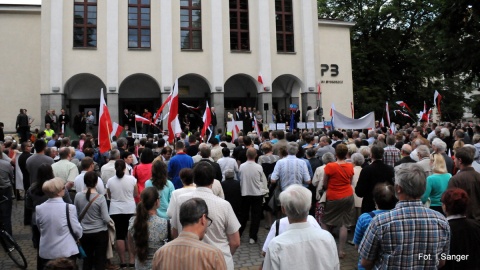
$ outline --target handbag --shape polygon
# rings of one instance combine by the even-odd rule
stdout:
[[[73,230],[71,226],[69,212],[68,204],[66,204],[66,210],[67,222],[69,230],[75,241],[77,245],[79,252],[77,256],[79,257],[77,258],[83,259],[87,257],[85,252],[78,238],[73,232]]]

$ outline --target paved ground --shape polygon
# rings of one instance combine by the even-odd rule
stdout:
[[[245,231],[245,233],[241,239],[241,245],[234,256],[234,260],[236,269],[245,270],[258,270],[263,258],[260,253],[265,239],[268,232],[263,226],[263,220],[259,232],[259,241],[255,244],[248,244],[248,227]],[[23,201],[18,202],[14,201],[12,215],[13,231],[14,237],[21,247],[24,254],[27,258],[28,264],[28,269],[36,269],[36,250],[32,247],[30,226],[23,226]],[[354,247],[347,244],[346,251],[347,255],[346,258],[341,260],[341,269],[347,270],[356,269],[358,255]],[[0,252],[0,269],[17,269],[15,265],[5,253],[2,249]],[[353,235],[349,234],[349,239],[351,239]],[[113,261],[119,263],[116,259]]]

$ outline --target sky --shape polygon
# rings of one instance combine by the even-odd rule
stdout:
[[[0,4],[31,4],[35,5],[37,4],[41,4],[42,1],[40,0],[0,0]]]

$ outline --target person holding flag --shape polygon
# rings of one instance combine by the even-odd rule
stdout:
[[[175,82],[175,84],[169,105],[170,111],[168,117],[168,143],[173,144],[176,134],[180,134],[182,132],[179,119],[178,110],[178,77]]]
[[[202,140],[204,140],[206,135],[207,129],[210,129],[211,123],[212,122],[211,119],[212,116],[209,105],[208,104],[208,100],[206,103],[206,108],[202,119],[204,124],[203,125],[201,132],[201,136]],[[204,141],[208,142],[212,133],[211,129],[210,131],[210,135],[208,139]]]

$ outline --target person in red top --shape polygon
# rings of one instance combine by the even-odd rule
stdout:
[[[143,112],[142,116],[150,121],[152,121],[152,114],[148,109],[144,109],[144,114]],[[143,124],[143,133],[146,134],[150,132],[150,125],[146,124]]]
[[[141,154],[140,159],[140,164],[136,166],[133,170],[133,174],[132,175],[137,179],[138,195],[134,198],[136,203],[140,202],[140,195],[145,188],[145,182],[150,179],[151,179],[152,173],[152,163],[154,159],[153,151],[149,148],[144,148]]]
[[[324,190],[326,190],[326,199],[325,212],[323,218],[323,225],[327,231],[333,227],[340,227],[340,230],[338,250],[339,257],[342,258],[345,256],[344,248],[347,238],[348,232],[346,228],[353,225],[354,215],[353,216],[354,201],[353,190],[351,185],[354,173],[354,168],[352,164],[345,161],[348,150],[347,146],[344,144],[338,144],[335,150],[337,161],[327,164],[325,168],[324,181]]]

